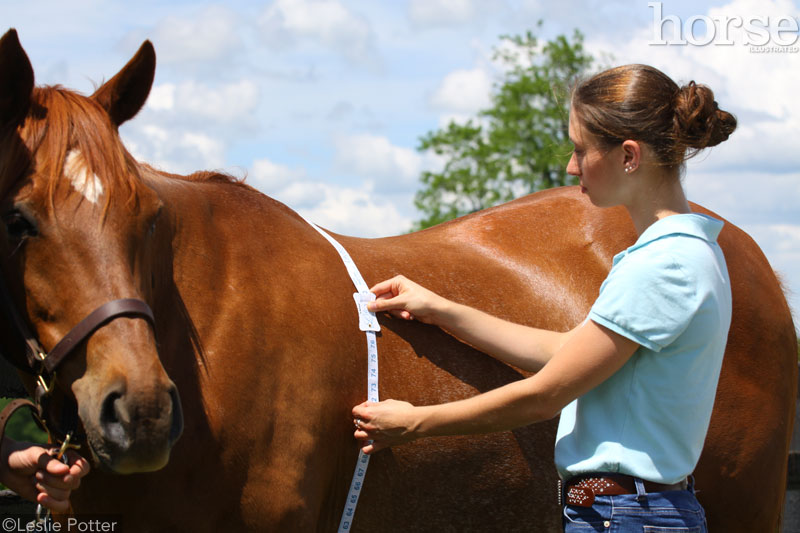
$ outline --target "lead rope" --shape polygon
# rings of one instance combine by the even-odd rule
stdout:
[[[35,513],[35,523],[37,527],[47,527],[49,521],[51,516],[51,510],[43,508],[42,504],[38,504]],[[69,467],[69,463],[66,454],[67,449],[71,446],[70,441],[72,437],[72,432],[69,432],[66,436],[59,450],[54,457]]]
[[[367,340],[368,356],[367,397],[369,402],[378,402],[378,366],[376,333],[381,329],[375,314],[367,309],[367,303],[375,299],[375,295],[370,292],[358,269],[347,251],[329,234],[312,222],[304,219],[312,227],[324,237],[334,248],[338,252],[357,291],[353,296],[357,306],[359,321],[359,329],[365,332]],[[350,530],[368,465],[370,457],[360,450],[338,529],[339,533],[346,532]]]

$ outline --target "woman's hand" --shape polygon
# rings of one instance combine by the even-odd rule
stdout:
[[[377,284],[369,290],[376,295],[376,300],[368,304],[368,310],[375,312],[387,311],[393,316],[408,320],[416,319],[425,323],[434,323],[436,312],[444,306],[448,301],[444,298],[401,275]]]
[[[409,403],[393,400],[387,400],[377,403],[365,402],[353,408],[352,412],[356,429],[354,435],[357,440],[364,441],[372,441],[372,443],[367,443],[361,448],[364,453],[369,454],[391,446],[409,442],[418,437],[415,432],[416,424],[414,406]]]
[[[69,498],[71,491],[78,488],[82,477],[89,473],[90,467],[88,461],[71,450],[67,450],[68,465],[55,458],[47,449],[34,444],[14,441],[7,438],[2,441],[3,450],[0,456],[3,461],[0,465],[0,480],[23,498],[36,502],[54,511],[63,512],[69,510]]]

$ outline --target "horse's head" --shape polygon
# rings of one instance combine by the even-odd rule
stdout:
[[[146,42],[132,60],[89,98],[59,87],[34,88],[32,67],[13,29],[0,39],[0,226],[0,258],[8,288],[19,314],[44,348],[49,351],[79,322],[107,302],[127,298],[153,302],[153,249],[161,203],[156,193],[141,182],[136,163],[123,147],[116,128],[136,114],[145,102],[153,80],[156,58],[151,44]],[[151,471],[166,465],[171,447],[182,431],[181,409],[176,389],[159,360],[153,324],[140,313],[120,313],[104,321],[58,365],[56,384],[60,404],[76,406],[93,457],[106,467],[120,473]]]

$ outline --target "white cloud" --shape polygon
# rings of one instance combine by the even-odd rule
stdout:
[[[308,219],[336,233],[365,237],[375,237],[403,233],[410,228],[412,221],[397,210],[396,203],[378,193],[367,183],[358,188],[320,182],[309,178],[304,168],[293,168],[264,159],[255,160],[248,175],[247,183],[302,214]]]
[[[398,211],[394,203],[376,196],[371,190],[336,187],[317,183],[317,191],[321,192],[323,197],[321,201],[312,207],[299,209],[300,213],[308,219],[323,227],[341,234],[365,237],[376,237],[399,234],[408,231],[412,223],[411,219],[404,216]]]
[[[179,83],[167,83],[156,86],[152,89],[147,105],[150,109],[161,112],[172,112],[183,119],[187,119],[193,116],[203,120],[208,119],[223,123],[230,123],[250,120],[260,101],[259,88],[252,80],[241,80],[236,82],[213,87],[193,81],[187,81]]]
[[[169,111],[175,109],[175,101],[176,85],[171,83],[156,85],[152,87],[146,103],[146,107],[158,111]]]
[[[411,182],[415,184],[421,168],[422,157],[411,149],[393,145],[387,137],[368,134],[358,134],[337,137],[333,142],[336,150],[335,164],[339,168],[373,180],[380,180],[396,184],[398,181],[407,184]]]
[[[357,63],[370,63],[375,60],[374,35],[367,19],[352,12],[337,0],[276,0],[263,11],[257,22],[261,38],[270,46],[277,49],[289,48],[308,43],[333,49],[350,61]]]
[[[779,256],[782,254],[788,254],[795,265],[799,263],[800,255],[800,225],[780,224],[772,224],[765,227],[767,239],[775,239],[774,247],[777,251]]]
[[[736,223],[762,223],[772,217],[777,222],[782,218],[791,218],[800,222],[800,171],[792,173],[783,173],[759,172],[752,170],[707,170],[704,162],[689,162],[684,184],[689,198],[717,212]]]
[[[205,8],[194,18],[183,16],[167,16],[149,34],[158,53],[159,63],[170,64],[216,62],[230,57],[242,44],[240,36],[241,23],[235,13],[219,5],[213,5]],[[128,39],[135,38],[132,33]]]
[[[292,169],[285,165],[277,164],[268,159],[262,158],[254,161],[251,170],[248,174],[247,183],[269,195],[285,189],[295,183],[300,182],[306,179],[306,172],[302,169]]]
[[[270,196],[286,204],[292,208],[299,211],[313,209],[317,207],[325,201],[330,191],[335,190],[337,186],[311,181],[298,181],[287,183],[284,188],[275,190]]]
[[[136,119],[123,125],[121,132],[129,149],[137,158],[172,172],[185,173],[203,169],[221,169],[225,166],[227,150],[231,142],[257,127],[255,115],[260,99],[258,86],[252,80],[246,80],[213,86],[190,80],[174,83],[163,83],[153,87],[145,107]]]
[[[491,103],[492,79],[486,69],[479,67],[471,69],[461,69],[451,72],[444,78],[431,97],[429,103],[434,109],[453,113],[460,115],[473,115],[482,109],[490,107]]]
[[[500,8],[497,2],[488,3],[483,0],[411,0],[408,13],[412,24],[421,27],[438,27],[455,26],[475,22],[483,22],[488,9],[496,10]]]
[[[226,146],[221,140],[203,133],[169,128],[154,124],[134,123],[121,132],[125,146],[137,160],[148,163],[165,171],[184,174],[203,169],[220,169],[224,167]]]

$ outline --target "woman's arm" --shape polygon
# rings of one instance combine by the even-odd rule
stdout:
[[[415,319],[441,327],[463,341],[499,360],[529,371],[539,371],[574,332],[557,332],[538,329],[512,323],[467,306],[450,301],[400,275],[373,286],[371,290],[378,298],[368,306],[371,311],[387,311],[394,316],[408,320]]]
[[[423,437],[462,434],[474,434],[508,430],[552,418],[568,403],[603,382],[625,364],[638,347],[635,342],[591,321],[585,321],[541,371],[530,377],[464,400],[441,405],[415,407],[410,404],[391,400],[377,403],[365,402],[352,410],[359,426],[355,433],[356,439],[374,441],[363,446],[364,453],[368,453]]]

